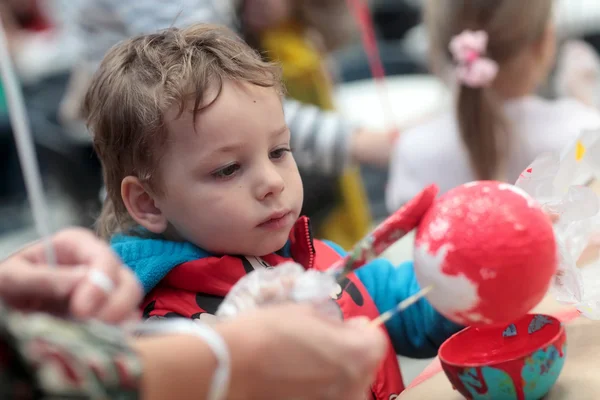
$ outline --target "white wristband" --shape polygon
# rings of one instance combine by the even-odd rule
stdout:
[[[186,334],[199,337],[209,346],[217,359],[217,368],[213,376],[207,399],[210,400],[224,400],[228,392],[231,370],[231,360],[229,350],[227,345],[219,333],[207,325],[182,318],[183,319],[177,319],[153,321],[148,321],[135,327],[133,333],[139,335],[182,334]]]

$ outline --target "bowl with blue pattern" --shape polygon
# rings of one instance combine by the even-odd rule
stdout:
[[[540,314],[529,314],[506,327],[469,327],[452,336],[439,348],[439,356],[443,370],[455,389],[468,399],[521,400],[539,400],[547,394],[555,383],[563,367],[566,355],[566,333],[563,324],[552,316]]]

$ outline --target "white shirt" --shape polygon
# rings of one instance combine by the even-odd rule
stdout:
[[[461,184],[476,180],[475,174],[470,164],[470,158],[458,131],[454,111],[449,111],[421,125],[402,133],[395,146],[390,167],[390,175],[386,195],[386,203],[389,211],[393,212],[428,185],[434,183],[438,185],[441,194]],[[600,129],[600,113],[573,100],[565,99],[551,101],[531,96],[505,103],[505,114],[511,125],[511,140],[506,179],[510,183],[515,183],[521,172],[539,155],[546,152],[560,152],[581,134],[584,129]]]

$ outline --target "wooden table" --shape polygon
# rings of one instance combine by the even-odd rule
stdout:
[[[564,367],[555,386],[544,400],[593,400],[600,399],[600,380],[598,376],[600,372],[600,321],[593,321],[580,317],[567,324],[567,355]],[[431,399],[458,400],[464,399],[458,392],[453,389],[442,370],[430,378],[413,387],[409,387],[399,398],[399,400],[427,400]],[[559,314],[569,311],[569,307],[560,305],[549,296],[536,308],[536,312],[552,314]]]

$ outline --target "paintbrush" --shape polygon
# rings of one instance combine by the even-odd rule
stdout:
[[[429,293],[434,288],[432,284],[422,289],[418,292],[412,295],[401,302],[394,308],[385,312],[376,318],[371,321],[371,324],[377,326],[384,324],[397,314],[405,310],[409,307],[414,304]]]

